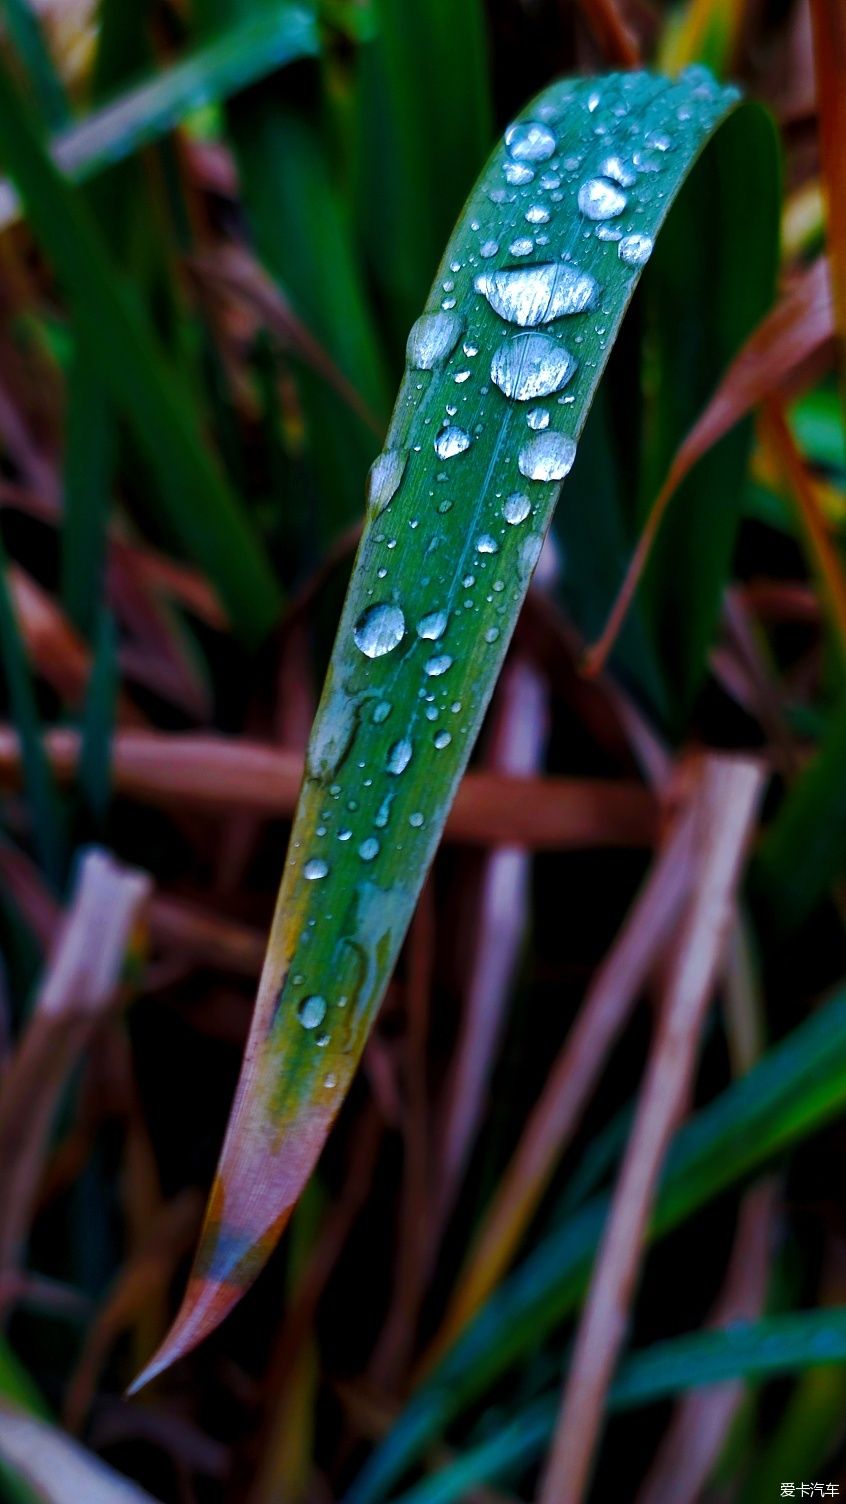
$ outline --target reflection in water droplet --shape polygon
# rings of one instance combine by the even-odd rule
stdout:
[[[510,495],[505,499],[502,505],[502,515],[509,524],[516,525],[522,523],[530,515],[531,505],[529,498],[526,494],[517,492]]]
[[[507,182],[514,186],[522,186],[531,182],[534,177],[534,170],[523,163],[511,161],[503,163],[503,174]]]
[[[381,513],[388,505],[396,493],[402,481],[407,461],[407,454],[400,450],[387,450],[380,454],[373,463],[368,474],[366,486],[366,500],[368,507],[375,516]]]
[[[315,1029],[323,1020],[327,1010],[326,999],[319,995],[311,995],[301,1000],[297,1007],[298,1016],[303,1026],[307,1029]]]
[[[446,312],[423,314],[413,325],[408,338],[406,354],[409,366],[414,369],[431,370],[449,356],[463,333],[464,321],[459,315]]]
[[[504,139],[507,150],[513,159],[520,162],[543,162],[553,155],[556,149],[556,137],[550,128],[541,122],[527,121],[520,121],[514,123],[507,128]]]
[[[449,425],[438,434],[434,442],[435,451],[440,459],[445,460],[465,452],[472,442],[471,436],[463,429],[455,425]]]
[[[364,840],[359,847],[359,856],[365,861],[373,861],[378,854],[380,849],[378,839],[371,837]]]
[[[398,606],[381,603],[367,608],[357,622],[353,632],[354,641],[362,653],[367,657],[373,659],[383,656],[395,649],[405,634],[405,621],[403,613]]]
[[[576,361],[564,345],[549,335],[537,332],[529,332],[510,337],[499,346],[492,359],[490,372],[492,381],[507,397],[520,401],[529,401],[560,391],[571,378],[576,368]]]
[[[310,881],[319,880],[327,876],[329,869],[327,862],[319,858],[312,858],[305,863],[303,869],[303,874],[306,879]]]
[[[446,654],[441,654],[427,660],[424,666],[424,671],[428,677],[438,677],[442,675],[449,669],[452,664],[453,660],[451,656]]]
[[[446,628],[448,618],[446,611],[436,611],[426,615],[420,619],[417,628],[417,633],[420,638],[426,640],[439,640]]]
[[[599,290],[594,278],[576,267],[563,263],[543,263],[532,266],[502,269],[493,273],[480,273],[474,285],[501,318],[525,328],[531,328],[565,316],[582,312],[595,306]]]
[[[476,550],[481,554],[491,555],[498,552],[498,545],[495,539],[489,534],[484,534],[479,537],[476,543]]]
[[[572,439],[562,434],[548,430],[534,436],[525,443],[518,457],[519,471],[528,479],[544,482],[561,480],[569,473],[575,459],[576,445]]]
[[[393,744],[389,751],[386,764],[387,771],[395,775],[400,775],[408,765],[411,759],[413,751],[412,742],[408,739],[403,739]]]
[[[584,216],[594,221],[606,220],[620,215],[625,209],[627,202],[627,196],[618,185],[605,178],[592,178],[581,184],[578,195],[578,206]]]
[[[633,233],[623,237],[618,244],[618,258],[627,265],[638,267],[644,265],[651,255],[653,248],[653,240],[649,236],[639,233]]]

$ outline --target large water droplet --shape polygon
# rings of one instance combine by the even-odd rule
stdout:
[[[383,656],[395,649],[405,634],[405,620],[402,610],[394,605],[382,603],[367,608],[357,622],[353,632],[354,641],[362,653],[367,657],[373,659]]]
[[[394,744],[389,751],[386,765],[387,771],[394,775],[400,775],[408,765],[411,760],[413,749],[412,742],[408,739],[402,739]]]
[[[534,436],[525,443],[518,456],[518,466],[521,474],[532,480],[544,482],[561,480],[569,473],[575,459],[576,445],[572,439],[562,434],[548,430]]]
[[[403,450],[384,450],[373,463],[368,474],[366,486],[366,499],[368,507],[375,516],[381,513],[388,505],[396,493],[402,481],[407,461],[407,455]]]
[[[591,275],[565,263],[542,263],[536,265],[504,269],[491,273],[482,273],[476,278],[475,286],[499,316],[524,328],[535,327],[565,316],[582,312],[594,307],[598,297],[599,286]]]
[[[571,378],[576,368],[576,361],[563,344],[546,334],[532,332],[513,336],[501,344],[492,358],[490,374],[493,382],[507,397],[520,401],[531,401],[561,390]]]
[[[531,503],[529,497],[524,493],[511,493],[502,503],[502,514],[507,523],[517,525],[526,520],[531,510]]]
[[[453,661],[452,657],[446,654],[442,654],[431,658],[424,664],[424,671],[428,677],[439,677],[445,673],[450,667]]]
[[[413,325],[408,338],[406,351],[408,363],[413,369],[430,370],[446,359],[451,353],[463,333],[464,321],[460,316],[449,312],[422,314]]]
[[[513,159],[520,162],[538,162],[546,160],[553,155],[556,149],[556,137],[550,128],[541,122],[529,121],[518,121],[508,127],[504,137],[507,150]]]
[[[319,880],[327,876],[329,869],[328,863],[324,860],[319,858],[312,858],[305,863],[303,869],[303,874],[306,879],[310,881]]]
[[[427,640],[438,640],[446,629],[448,618],[446,611],[435,611],[423,616],[418,623],[417,631],[419,638]]]
[[[618,185],[608,179],[598,177],[586,180],[581,186],[578,195],[578,206],[584,216],[594,221],[601,221],[616,217],[624,211],[627,203],[627,195]]]
[[[302,999],[297,1007],[298,1016],[304,1028],[312,1030],[320,1025],[326,1015],[327,1005],[325,998],[315,994]]]
[[[623,237],[618,244],[618,258],[627,265],[637,267],[644,265],[651,255],[653,248],[653,240],[649,236],[639,233],[633,233]]]
[[[463,429],[455,425],[449,425],[438,434],[434,442],[435,451],[440,459],[445,460],[465,452],[472,442],[471,436]]]

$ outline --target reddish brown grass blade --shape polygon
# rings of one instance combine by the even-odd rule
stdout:
[[[660,492],[653,503],[602,634],[586,655],[585,669],[595,675],[606,662],[634,596],[669,502],[683,479],[706,452],[767,396],[787,386],[801,374],[808,361],[833,339],[835,330],[834,309],[827,262],[822,258],[794,282],[733,361],[712,398],[678,450]]]
[[[586,20],[606,60],[625,68],[637,68],[640,63],[640,49],[636,38],[615,0],[578,0]]]
[[[653,845],[658,824],[658,804],[653,794],[632,780],[525,778],[476,770],[465,777],[446,825],[447,839],[483,845],[521,845],[531,849],[573,849],[609,846],[636,847]],[[254,810],[269,817],[292,814],[302,778],[303,760],[300,754],[252,742],[207,735],[173,735],[149,731],[119,731],[113,742],[113,775],[115,792],[160,807],[224,813],[236,809]],[[44,741],[56,776],[67,781],[73,776],[79,753],[79,737],[63,729],[49,732]],[[0,726],[0,787],[18,787],[21,771],[20,749],[15,731]]]
[[[540,1494],[540,1504],[579,1504],[587,1488],[607,1392],[625,1336],[626,1317],[635,1288],[645,1232],[666,1152],[685,1109],[691,1087],[701,1029],[732,921],[734,897],[765,781],[761,767],[748,759],[711,756],[703,759],[700,782],[694,798],[697,852],[695,886],[679,932],[668,974],[662,1010],[636,1114],[575,1343],[560,1414]]]

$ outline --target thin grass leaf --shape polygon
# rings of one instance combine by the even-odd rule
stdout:
[[[492,156],[447,249],[423,318],[411,331],[407,369],[384,452],[370,472],[367,521],[309,749],[307,767],[243,1072],[198,1257],[181,1312],[145,1379],[197,1343],[237,1301],[268,1257],[320,1152],[360,1055],[476,736],[598,381],[642,266],[684,178],[715,129],[738,102],[698,74],[675,85],[641,73],[557,84],[535,101]],[[752,127],[747,146],[767,172],[771,139]],[[659,138],[657,171],[638,173],[635,157]],[[614,224],[620,241],[595,233]]]
[[[70,116],[70,108],[64,86],[58,74],[41,30],[37,15],[28,0],[2,0],[2,14],[13,46],[26,72],[36,108],[49,129],[59,129],[66,125]]]
[[[319,54],[319,41],[314,15],[303,6],[287,3],[265,9],[230,27],[218,37],[198,47],[173,66],[136,85],[54,138],[50,148],[54,162],[73,183],[84,183],[167,133],[198,107],[218,103],[290,62]],[[9,183],[0,185],[0,230],[13,223],[21,211],[16,194]]]
[[[111,406],[105,394],[99,363],[82,346],[75,354],[68,380],[68,404],[66,444],[63,472],[63,503],[61,573],[61,599],[69,619],[90,642],[94,634],[99,602],[102,596],[108,517],[115,458],[115,428]]]
[[[846,1314],[839,1308],[780,1316],[683,1337],[632,1354],[622,1364],[608,1401],[611,1412],[622,1412],[700,1388],[735,1381],[764,1382],[773,1377],[808,1369],[817,1370],[846,1364]],[[549,1398],[538,1401],[510,1418],[491,1439],[467,1451],[433,1477],[396,1497],[396,1504],[451,1504],[466,1497],[473,1487],[506,1482],[539,1459],[553,1431],[556,1402]]]
[[[111,744],[114,727],[120,677],[117,656],[117,635],[114,619],[109,609],[103,607],[94,650],[94,654],[82,718],[82,738],[79,763],[79,782],[89,807],[100,822],[104,820],[111,796]]]
[[[846,1106],[846,989],[772,1049],[748,1075],[736,1082],[681,1129],[670,1152],[649,1236],[663,1236],[720,1192],[755,1171],[777,1153],[812,1132]],[[395,1426],[348,1493],[344,1504],[376,1504],[446,1426],[527,1352],[533,1351],[574,1309],[583,1295],[608,1211],[609,1197],[597,1197],[544,1241],[493,1296],[470,1327],[409,1402]]]
[[[0,68],[0,149],[26,200],[30,225],[71,296],[78,325],[114,402],[122,409],[155,473],[171,524],[177,529],[189,554],[200,561],[220,591],[239,630],[254,641],[266,632],[279,610],[280,596],[273,573],[243,508],[230,489],[201,432],[189,392],[174,369],[166,362],[140,309],[116,273],[85,206],[66,185],[39,142],[13,82],[5,69]]]
[[[155,1504],[154,1497],[121,1475],[56,1427],[4,1402],[0,1406],[0,1458],[16,1472],[42,1504],[125,1504]]]

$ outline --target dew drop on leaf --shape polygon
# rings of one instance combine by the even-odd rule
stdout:
[[[502,514],[506,522],[512,525],[517,525],[526,520],[531,510],[531,504],[529,498],[525,493],[516,492],[509,495],[502,504]]]
[[[449,357],[463,333],[464,322],[460,316],[449,312],[423,314],[413,325],[408,337],[406,353],[409,366],[413,369],[430,370]]]
[[[412,742],[405,737],[393,744],[389,751],[386,766],[388,772],[394,775],[400,775],[408,765],[411,760],[413,749]]]
[[[319,1026],[325,1016],[327,1009],[326,999],[316,993],[302,999],[298,1005],[297,1010],[298,1016],[304,1028],[311,1030]]]
[[[421,639],[430,640],[439,640],[446,628],[448,618],[446,611],[436,611],[427,614],[420,619],[417,628],[417,634]]]
[[[453,457],[466,451],[472,442],[471,436],[463,429],[455,425],[449,425],[438,434],[434,442],[435,451],[440,459],[445,460]]]
[[[645,264],[652,252],[653,244],[651,237],[640,233],[633,233],[623,237],[618,243],[618,255],[620,260],[627,265],[638,267]]]
[[[365,656],[372,659],[381,657],[395,649],[405,635],[405,619],[402,611],[398,606],[381,603],[367,608],[360,617],[353,631],[353,637],[356,645]]]
[[[452,656],[445,654],[441,654],[427,660],[424,666],[424,671],[428,677],[439,677],[445,673],[450,667],[453,661]]]
[[[303,874],[306,879],[310,881],[320,880],[327,876],[329,869],[328,863],[324,860],[319,858],[312,858],[305,863],[303,869]]]
[[[579,313],[594,307],[598,297],[599,289],[594,277],[567,263],[542,263],[532,266],[502,269],[493,273],[480,273],[475,282],[476,290],[483,294],[489,304],[500,317],[523,328],[535,327],[565,316]]]
[[[619,216],[627,206],[627,195],[618,185],[606,178],[598,177],[586,180],[581,186],[578,195],[578,206],[583,215],[592,221],[602,221]]]
[[[369,837],[364,840],[358,848],[361,859],[368,862],[374,860],[378,854],[380,849],[379,842],[375,837]]]
[[[503,342],[495,352],[491,364],[491,380],[508,397],[518,401],[531,401],[561,390],[571,378],[576,368],[576,361],[564,345],[552,337],[543,333],[531,332],[514,336]]]
[[[538,162],[547,160],[555,153],[557,143],[555,135],[549,127],[541,122],[529,121],[518,121],[508,127],[504,138],[506,147],[511,157],[517,162]]]
[[[545,482],[561,480],[570,472],[576,456],[576,444],[572,439],[562,434],[547,430],[534,436],[525,443],[518,456],[518,466],[521,474],[531,480]]]
[[[393,498],[400,486],[407,462],[406,452],[394,449],[384,451],[374,461],[368,474],[366,486],[366,502],[373,515],[377,515],[385,509]]]

